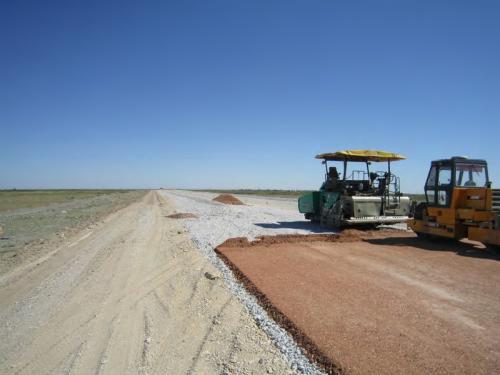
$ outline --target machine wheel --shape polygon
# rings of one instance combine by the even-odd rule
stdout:
[[[445,237],[441,236],[427,233],[415,232],[420,239],[424,239],[435,243],[455,243],[458,241],[454,238]]]
[[[320,221],[320,219],[312,213],[308,213],[304,215],[304,216],[306,220],[310,220],[313,223],[319,223]]]
[[[419,232],[415,232],[415,233],[419,238],[424,239],[435,242],[453,240],[451,241],[455,241],[454,239],[446,238],[448,237],[443,237],[435,235],[428,233]]]
[[[500,255],[500,246],[496,245],[489,244],[485,244],[485,245],[488,250],[489,251],[496,254]]]
[[[419,232],[415,232],[415,233],[418,237],[418,238],[422,239],[426,239],[428,240],[432,239],[432,236],[430,234],[426,233]]]

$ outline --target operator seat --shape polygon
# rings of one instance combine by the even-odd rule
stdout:
[[[339,183],[339,174],[336,168],[337,167],[329,167],[328,176],[324,186],[325,191],[333,191],[338,187]]]
[[[378,178],[379,184],[378,188],[378,192],[379,194],[383,194],[388,186],[390,181],[390,176],[388,172],[386,172],[385,174],[384,172],[384,177],[380,178]]]

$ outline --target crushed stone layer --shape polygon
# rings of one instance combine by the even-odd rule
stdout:
[[[230,238],[237,237],[244,237],[252,240],[263,235],[290,234],[332,233],[318,225],[305,221],[303,215],[296,210],[291,210],[288,203],[283,206],[283,200],[269,197],[258,204],[252,201],[253,205],[223,205],[212,201],[215,195],[211,193],[173,190],[161,190],[161,194],[174,204],[175,208],[180,211],[194,213],[200,218],[196,220],[187,220],[183,222],[190,235],[192,240],[204,256],[218,269],[225,284],[238,299],[260,327],[284,356],[288,362],[292,371],[301,374],[324,374],[324,372],[311,362],[286,330],[281,327],[270,317],[266,311],[235,277],[233,273],[217,255],[214,250],[219,244]]]
[[[440,242],[435,243],[423,241],[409,233],[347,231],[344,235],[325,236],[325,241],[320,241],[318,237],[281,236],[277,238],[260,238],[254,242],[233,239],[217,247],[217,252],[271,316],[291,333],[310,358],[330,373],[344,372],[357,374],[378,373],[398,373],[485,374],[500,373],[500,350],[498,344],[500,332],[500,258],[470,243]]]

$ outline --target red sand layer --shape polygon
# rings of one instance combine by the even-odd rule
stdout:
[[[266,239],[248,246],[240,239],[240,246],[233,240],[218,247],[217,251],[239,278],[278,322],[289,331],[315,361],[323,365],[332,373],[342,371],[359,374],[376,373],[394,373],[417,374],[427,373],[482,374],[500,373],[500,263],[498,258],[469,244],[444,242],[435,244],[420,240],[413,235],[392,233],[384,239],[371,234],[368,239],[351,242],[330,240],[306,242],[293,239],[288,244],[283,237],[277,241]]]

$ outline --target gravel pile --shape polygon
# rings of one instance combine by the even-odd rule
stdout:
[[[214,248],[229,238],[238,237],[246,237],[251,240],[262,235],[291,234],[308,234],[326,232],[321,228],[304,221],[303,215],[297,212],[270,207],[230,206],[214,202],[207,194],[183,191],[163,191],[162,194],[173,203],[179,211],[195,213],[199,220],[187,221],[184,224],[197,248],[217,267],[230,290],[235,294],[254,318],[260,327],[264,330],[290,363],[291,369],[298,373],[309,374],[322,374],[324,373],[309,361],[287,332],[274,322],[253,296],[249,294],[241,284],[237,282],[229,269],[214,252]]]
[[[230,194],[221,194],[214,198],[213,197],[213,201],[214,201],[226,204],[235,205],[243,205],[244,203],[237,198]]]

